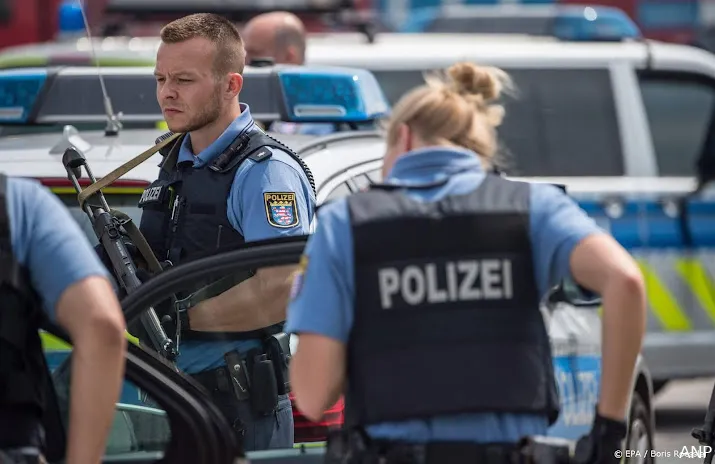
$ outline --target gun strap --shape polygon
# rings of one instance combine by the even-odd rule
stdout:
[[[105,187],[109,185],[148,159],[156,153],[181,135],[181,133],[175,133],[142,153],[104,176],[99,180],[81,191],[78,195],[79,207],[84,210],[84,204],[87,199]]]
[[[201,302],[219,295],[238,284],[236,276],[232,275],[229,275],[198,289],[187,297],[176,302],[176,308],[179,310],[187,310],[195,306]]]

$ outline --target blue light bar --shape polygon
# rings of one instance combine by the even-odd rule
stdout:
[[[0,74],[0,122],[23,123],[27,121],[34,107],[38,97],[44,86],[47,76],[47,71],[43,69],[22,69],[20,70],[11,70],[5,71]]]
[[[640,30],[627,14],[618,8],[608,7],[573,6],[562,9],[554,19],[552,31],[553,36],[563,40],[574,41],[619,41],[625,39],[638,39],[642,37]]]
[[[524,34],[542,36],[549,36],[569,41],[616,41],[641,38],[642,34],[636,25],[624,11],[616,7],[580,5],[537,5],[533,4],[507,5],[460,5],[415,8],[411,11],[410,18],[399,28],[399,32],[460,33],[475,33]]]
[[[374,75],[367,70],[338,67],[291,67],[277,70],[278,77],[285,104],[286,119],[295,122],[360,122],[371,121],[386,116],[389,112],[389,105]]]
[[[287,66],[279,65],[271,67],[246,67],[243,74],[244,84],[239,100],[249,106],[255,119],[263,122],[282,121],[286,122],[367,123],[388,115],[390,107],[378,83],[369,71],[337,67]],[[95,67],[50,67],[44,68],[0,69],[0,124],[19,124],[23,125],[104,122],[107,118],[99,72]],[[102,71],[104,87],[116,113],[122,112],[121,121],[128,123],[152,123],[162,121],[164,117],[155,98],[156,83],[152,67],[117,67],[106,67]]]
[[[58,16],[58,27],[60,34],[65,33],[69,33],[84,32],[85,28],[83,17],[81,9],[80,0],[64,0],[59,7]]]

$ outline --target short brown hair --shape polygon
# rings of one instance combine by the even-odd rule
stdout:
[[[246,55],[241,37],[236,26],[222,16],[208,13],[198,13],[183,17],[171,22],[162,28],[160,34],[161,40],[165,43],[178,43],[199,37],[206,39],[215,44],[217,51],[214,66],[215,73],[220,76],[230,72],[243,73]]]

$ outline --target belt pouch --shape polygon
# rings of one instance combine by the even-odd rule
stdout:
[[[265,416],[274,412],[278,401],[278,393],[277,385],[273,363],[268,358],[266,354],[255,356],[252,370],[251,379],[251,406],[254,414],[261,416]]]
[[[283,395],[288,394],[290,390],[289,374],[288,370],[289,350],[285,348],[281,335],[286,341],[288,338],[287,334],[283,333],[269,336],[264,342],[264,346],[269,358],[272,362],[274,368],[277,386],[277,395]]]
[[[224,357],[230,377],[226,383],[230,382],[235,396],[238,401],[244,401],[249,399],[251,395],[251,385],[248,378],[246,364],[237,351],[234,350],[225,354]],[[216,382],[219,384],[223,382],[218,382],[218,377]],[[230,389],[226,388],[226,391],[231,391]],[[220,385],[218,389],[222,389]]]

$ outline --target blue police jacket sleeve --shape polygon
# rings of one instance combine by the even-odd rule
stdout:
[[[272,150],[273,154],[270,159],[260,162],[247,160],[237,173],[229,195],[227,208],[229,221],[236,230],[242,234],[247,242],[294,235],[307,235],[310,231],[315,205],[315,198],[307,178],[295,161],[284,153]]]
[[[323,335],[347,344],[353,322],[354,298],[354,281],[352,235],[348,215],[347,203],[343,198],[326,205],[319,211],[316,231],[309,239],[305,249],[303,269],[296,275],[287,312],[286,333],[313,333]]]
[[[578,205],[577,203],[557,187],[547,184],[531,184],[531,239],[537,283],[541,297],[554,286],[564,279],[573,280],[570,270],[570,257],[573,250],[578,243],[589,235],[603,231]]]
[[[9,178],[7,200],[8,212],[11,225],[11,241],[13,252],[19,263],[28,269],[33,286],[41,298],[45,309],[51,319],[55,321],[55,307],[63,292],[73,284],[90,276],[108,276],[107,271],[77,223],[66,208],[57,197],[37,182],[27,179]]]

